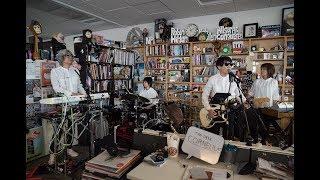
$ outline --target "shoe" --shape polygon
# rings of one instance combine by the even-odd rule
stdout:
[[[71,149],[67,149],[67,154],[72,157],[77,157],[79,154],[78,153]]]
[[[49,161],[48,160],[48,165],[54,165],[56,156],[54,154],[50,154]]]

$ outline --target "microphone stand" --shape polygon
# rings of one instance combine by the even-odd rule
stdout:
[[[235,81],[237,85],[240,99],[241,105],[245,119],[247,128],[246,139],[246,145],[248,146],[252,146],[253,141],[253,137],[252,139],[250,129],[249,125],[246,112],[245,113],[245,109],[242,98],[242,91],[239,84],[241,80],[236,77],[234,77]],[[256,167],[256,165],[255,164],[251,162],[252,152],[252,148],[250,148],[249,153],[249,160],[247,164],[239,171],[239,174],[243,175],[252,174],[254,171]]]

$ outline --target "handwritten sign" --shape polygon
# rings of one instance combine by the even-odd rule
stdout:
[[[189,159],[192,155],[193,156],[211,164],[216,164],[218,161],[224,144],[224,140],[223,137],[217,135],[201,129],[199,128],[194,127],[190,127],[187,132],[185,139],[182,145],[182,151],[183,151],[188,154]]]

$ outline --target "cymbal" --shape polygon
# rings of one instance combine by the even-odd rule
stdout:
[[[121,99],[129,100],[134,101],[134,100],[138,100],[142,102],[149,102],[149,100],[148,99],[138,95],[134,94],[123,94],[125,95],[121,96]]]

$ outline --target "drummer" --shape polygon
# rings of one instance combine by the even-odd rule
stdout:
[[[143,81],[143,83],[144,89],[139,93],[139,97],[140,96],[147,98],[150,102],[146,107],[143,108],[145,109],[150,109],[155,106],[158,102],[158,94],[154,88],[152,88],[152,78],[150,77],[145,77]]]

